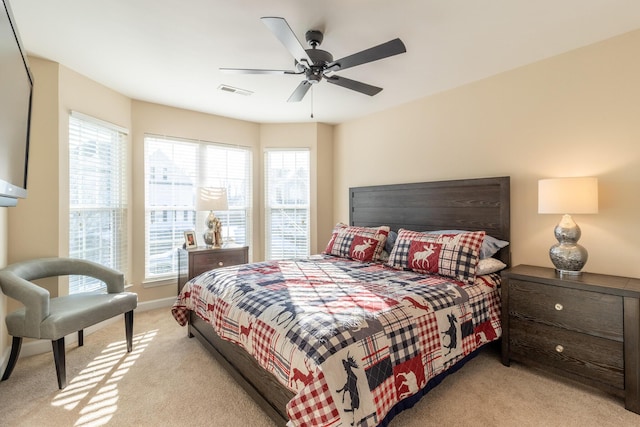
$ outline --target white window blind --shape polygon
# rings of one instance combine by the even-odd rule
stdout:
[[[127,274],[128,247],[127,238],[127,131],[115,125],[74,112],[69,117],[69,205],[70,210],[69,227],[69,256],[93,261],[110,267]],[[69,281],[69,293],[106,290],[104,283],[96,279],[83,276],[70,276]]]
[[[309,218],[310,182],[310,157],[309,150],[303,149],[288,150],[268,150],[265,154],[266,210],[266,246],[265,251],[267,259],[289,259],[309,256],[310,248]]]
[[[150,135],[145,135],[145,280],[151,281],[174,277],[177,273],[177,250],[184,242],[184,231],[195,230],[198,245],[204,246],[203,235],[206,212],[195,212],[195,195],[198,187],[226,187],[229,210],[215,213],[222,221],[223,242],[248,245],[250,241],[251,207],[252,196],[251,181],[251,150],[246,147],[234,146],[209,142]]]

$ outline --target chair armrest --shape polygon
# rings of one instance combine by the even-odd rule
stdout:
[[[21,302],[25,307],[25,330],[29,336],[39,336],[40,323],[50,314],[50,293],[45,289],[20,277],[12,271],[4,269],[0,271],[0,287],[5,295]]]
[[[34,280],[49,277],[71,275],[82,275],[92,277],[102,281],[106,284],[108,293],[117,293],[124,292],[124,274],[118,271],[92,261],[73,258],[63,258],[55,257],[53,258],[43,258],[24,261],[12,264],[6,267],[3,271],[9,271],[26,280]]]
[[[92,277],[102,281],[106,284],[108,293],[119,293],[124,292],[125,281],[124,280],[124,274],[118,271],[98,263],[86,260],[70,258],[54,258],[59,269],[57,275],[82,275]]]

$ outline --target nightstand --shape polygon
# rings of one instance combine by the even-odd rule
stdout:
[[[248,246],[243,246],[239,247],[234,247],[212,248],[201,247],[189,249],[179,248],[178,271],[178,292],[179,294],[187,281],[200,274],[213,269],[240,264],[244,264],[248,262]]]
[[[640,280],[615,276],[585,273],[577,277],[559,277],[554,269],[524,265],[520,265],[503,272],[502,295],[502,362],[506,367],[513,360],[585,383],[624,398],[626,409],[640,414]]]

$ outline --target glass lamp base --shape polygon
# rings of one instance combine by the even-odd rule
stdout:
[[[215,234],[213,230],[214,229],[206,229],[203,234],[203,238],[204,242],[207,247],[211,247],[214,245],[215,239]]]
[[[586,249],[577,243],[581,235],[581,231],[578,225],[572,219],[570,215],[564,215],[562,221],[554,228],[554,233],[558,243],[551,247],[549,251],[550,258],[558,273],[562,275],[571,275],[575,276],[580,275],[582,269],[586,263],[588,258],[588,253]]]
[[[574,278],[580,277],[582,275],[582,271],[577,271],[561,270],[556,268],[556,273],[558,277],[563,278],[563,277]]]

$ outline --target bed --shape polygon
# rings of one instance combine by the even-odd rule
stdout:
[[[326,254],[307,259],[256,263],[213,270],[188,281],[171,311],[181,324],[188,324],[189,336],[195,336],[278,425],[386,425],[397,413],[411,406],[449,374],[458,369],[484,346],[500,338],[499,303],[499,273],[491,273],[475,277],[475,261],[466,262],[473,268],[461,268],[459,262],[433,267],[432,248],[470,248],[469,253],[478,253],[486,235],[503,242],[509,242],[509,177],[487,178],[351,188],[349,192],[350,224],[335,229]],[[377,256],[358,260],[371,247],[383,249],[366,235],[359,241],[349,241],[351,251],[338,256],[344,235],[355,230],[374,230],[378,233],[398,232],[396,245],[383,253],[389,257],[385,262],[376,261]],[[493,258],[509,265],[509,246],[497,250]],[[448,230],[477,230],[467,233],[455,233]],[[425,274],[434,267],[439,275]]]

